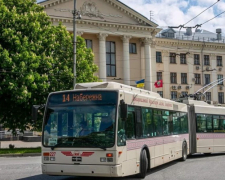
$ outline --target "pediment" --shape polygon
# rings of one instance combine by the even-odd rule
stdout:
[[[138,25],[152,27],[157,27],[157,24],[156,24],[140,14],[119,1],[117,0],[77,0],[77,7],[76,9],[80,12],[82,16],[82,20],[98,21],[110,23],[126,24],[133,25]],[[72,18],[72,13],[74,5],[74,1],[72,0],[48,0],[46,1],[38,3],[44,7],[47,14],[51,17],[57,17]]]

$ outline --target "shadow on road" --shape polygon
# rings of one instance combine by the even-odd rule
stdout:
[[[198,153],[200,154],[196,154],[190,155],[189,154],[188,159],[192,159],[203,158],[207,158],[219,156],[225,156],[225,153],[211,153],[213,154],[209,153],[203,154]]]

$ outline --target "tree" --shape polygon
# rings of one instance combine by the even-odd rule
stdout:
[[[16,127],[24,131],[30,125],[37,128],[41,128],[41,123],[33,123],[31,120],[31,107],[35,104],[45,104],[49,92],[61,90],[72,89],[73,85],[73,37],[61,23],[57,26],[52,25],[49,18],[43,10],[41,6],[36,4],[36,0],[0,0],[0,82],[0,124],[11,129],[15,132]],[[77,82],[91,82],[98,81],[97,77],[93,75],[98,69],[93,62],[93,54],[91,50],[86,48],[85,42],[81,37],[77,37]]]

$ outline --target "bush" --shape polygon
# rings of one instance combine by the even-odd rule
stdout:
[[[15,147],[15,145],[11,144],[9,144],[9,149],[14,149]]]

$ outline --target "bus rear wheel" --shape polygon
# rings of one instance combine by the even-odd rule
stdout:
[[[181,157],[182,161],[186,161],[187,157],[187,144],[184,140],[182,147],[182,159]]]
[[[142,150],[140,158],[140,173],[136,176],[139,178],[145,178],[146,174],[147,174],[148,166],[148,160],[146,150]]]

